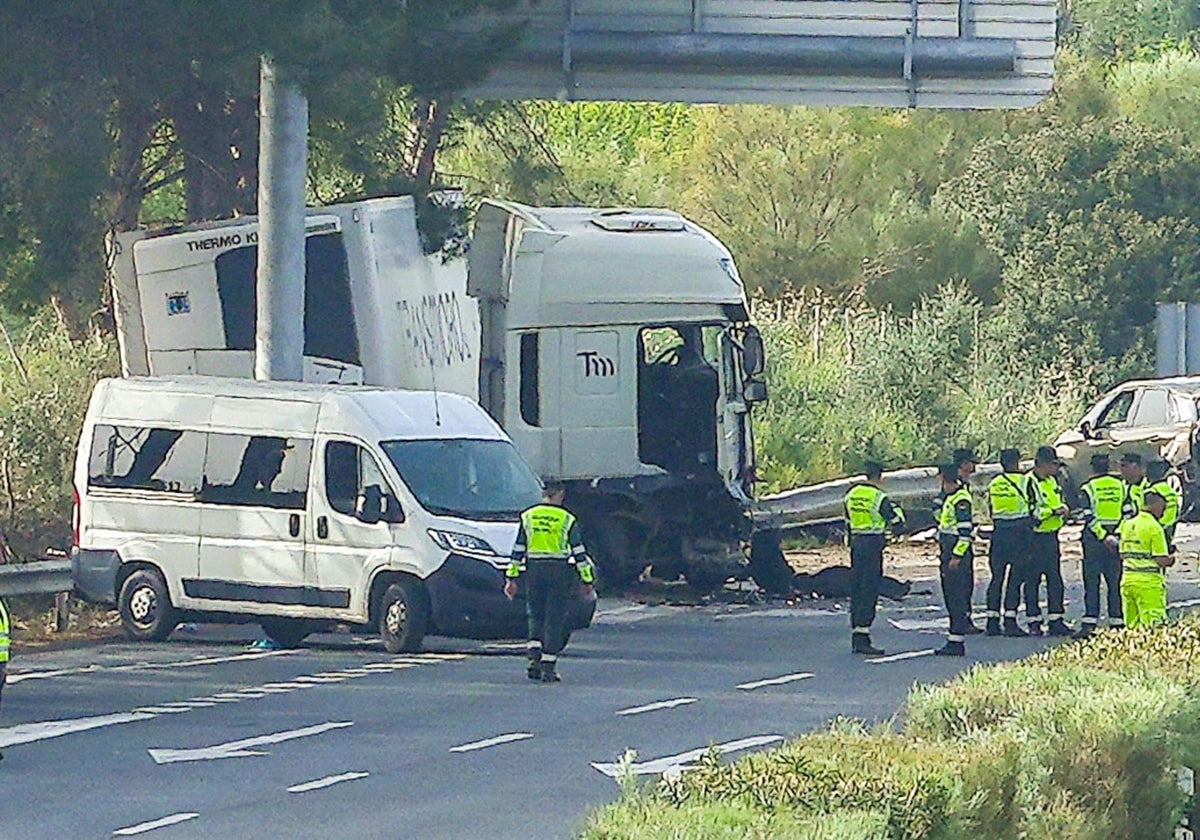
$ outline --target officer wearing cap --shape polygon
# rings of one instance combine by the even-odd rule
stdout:
[[[587,554],[575,516],[563,507],[565,487],[561,481],[545,480],[542,503],[523,511],[506,578],[504,592],[510,600],[516,596],[521,586],[525,587],[528,638],[527,647],[528,659],[527,676],[532,680],[552,683],[560,680],[556,670],[557,658],[566,642],[569,601],[573,587],[581,583],[585,597],[590,596],[595,579],[594,566]]]
[[[1127,627],[1151,626],[1167,619],[1167,598],[1166,569],[1174,564],[1174,558],[1170,555],[1164,531],[1159,520],[1163,514],[1166,502],[1162,495],[1152,490],[1146,490],[1142,499],[1142,509],[1133,518],[1125,520],[1120,527],[1119,536],[1107,538],[1110,543],[1117,543],[1123,567],[1121,590],[1125,618]]]
[[[10,623],[8,611],[3,599],[0,599],[0,697],[1,697],[6,680],[10,649]],[[3,759],[3,753],[0,751],[0,759]]]
[[[1010,448],[1000,451],[1000,461],[1002,472],[988,484],[989,504],[993,527],[989,557],[991,577],[987,591],[987,634],[1023,637],[1029,635],[1017,625],[1017,610],[1020,605],[1024,580],[1027,570],[1036,494],[1029,476],[1020,471],[1020,451]],[[1003,603],[1003,629],[1000,622],[1000,610]]]
[[[1085,638],[1095,630],[1100,616],[1100,590],[1102,580],[1106,587],[1107,614],[1111,625],[1119,627],[1124,625],[1121,591],[1121,563],[1117,551],[1111,546],[1109,538],[1115,536],[1123,519],[1123,511],[1127,504],[1128,490],[1124,480],[1110,474],[1110,458],[1106,453],[1093,454],[1090,463],[1092,475],[1080,488],[1083,505],[1083,528],[1081,537],[1083,554],[1084,615],[1074,637]]]
[[[1053,447],[1041,446],[1036,450],[1034,466],[1029,476],[1036,493],[1036,503],[1034,509],[1034,528],[1030,540],[1029,566],[1025,580],[1024,594],[1029,635],[1042,635],[1042,625],[1039,598],[1042,579],[1046,581],[1048,633],[1053,636],[1068,636],[1072,631],[1064,622],[1064,585],[1061,569],[1059,533],[1069,512],[1058,477],[1061,464]]]
[[[1120,472],[1126,486],[1126,498],[1123,511],[1125,518],[1132,518],[1143,509],[1143,503],[1144,495],[1148,487],[1146,476],[1146,469],[1142,456],[1133,452],[1122,455],[1120,466]]]
[[[871,627],[875,618],[879,591],[883,575],[883,553],[888,528],[894,528],[904,523],[904,512],[882,490],[882,465],[870,461],[864,468],[865,481],[851,487],[844,500],[844,509],[849,539],[851,570],[851,600],[852,653],[881,656],[885,651],[873,645],[870,636]]]
[[[973,499],[969,488],[962,479],[960,469],[952,463],[939,468],[941,488],[944,499],[938,517],[939,569],[944,602],[949,618],[949,625],[946,644],[934,653],[939,656],[965,656],[965,636],[971,634],[970,605],[973,583],[969,572],[973,564]]]
[[[974,552],[972,549],[969,559],[963,562],[961,572],[966,595],[963,620],[960,625],[964,635],[981,635],[985,631],[973,622],[972,615],[972,602],[975,585]],[[958,448],[953,451],[951,463],[955,470],[958,483],[964,488],[974,504],[974,500],[971,496],[971,479],[979,462],[978,457],[971,448]]]

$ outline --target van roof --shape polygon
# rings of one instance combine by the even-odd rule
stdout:
[[[195,398],[258,400],[307,406],[301,416],[315,416],[319,406],[322,430],[360,435],[369,433],[381,440],[396,438],[423,439],[445,438],[508,439],[500,428],[479,405],[465,397],[449,393],[387,389],[380,387],[261,381],[209,376],[180,376],[172,377],[136,377],[102,380],[97,386],[97,394],[104,397],[103,417],[93,417],[93,421],[167,422],[173,419],[195,423]],[[288,411],[261,416],[262,428],[297,432],[296,421],[284,419]],[[181,403],[162,399],[169,396],[192,398]],[[252,413],[248,422],[258,426],[259,417]]]

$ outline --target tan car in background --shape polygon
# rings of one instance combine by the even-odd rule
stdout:
[[[1123,383],[1102,396],[1084,416],[1077,427],[1063,432],[1054,442],[1057,453],[1064,463],[1062,478],[1069,502],[1077,507],[1078,486],[1090,476],[1090,458],[1097,453],[1110,454],[1112,471],[1117,472],[1120,456],[1130,452],[1137,453],[1147,460],[1167,460],[1174,468],[1170,478],[1184,495],[1183,510],[1188,510],[1195,498],[1194,490],[1199,476],[1196,457],[1200,452],[1197,434],[1200,418],[1197,403],[1200,398],[1200,375],[1162,379],[1134,380]]]

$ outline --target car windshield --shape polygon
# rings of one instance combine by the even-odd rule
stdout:
[[[521,511],[537,503],[540,497],[540,484],[530,468],[509,442],[501,440],[453,439],[385,441],[382,448],[420,504],[430,513],[486,520],[516,520]]]

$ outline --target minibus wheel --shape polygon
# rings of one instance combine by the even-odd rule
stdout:
[[[142,568],[130,574],[121,587],[118,602],[118,609],[123,628],[128,636],[133,639],[149,641],[158,641],[166,639],[178,624],[178,614],[171,603],[168,588],[162,576],[157,570]]]
[[[379,631],[386,650],[391,653],[419,652],[428,621],[428,607],[418,584],[414,581],[401,580],[388,586],[384,592],[379,605]]]

